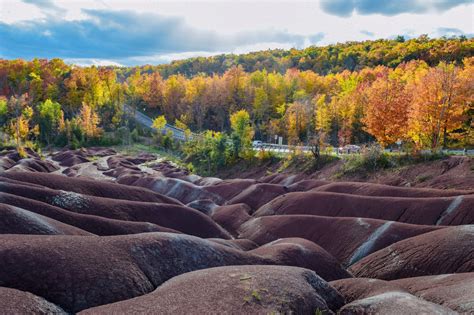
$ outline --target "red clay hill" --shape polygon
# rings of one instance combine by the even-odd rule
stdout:
[[[474,191],[469,183],[473,177],[472,170],[465,167],[465,158],[440,162],[445,171],[423,187],[404,187],[364,182],[334,181],[298,175],[275,174],[250,178],[221,179],[194,175],[148,153],[127,157],[107,148],[90,148],[77,150],[64,150],[43,158],[30,150],[24,158],[12,149],[0,152],[0,314],[271,314],[474,314]],[[446,189],[442,179],[450,170],[456,189]]]

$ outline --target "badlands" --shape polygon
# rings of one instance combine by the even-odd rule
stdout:
[[[105,147],[75,150],[63,150],[44,159],[29,150],[27,158],[21,158],[14,149],[2,151],[0,162],[0,314],[346,314],[474,314],[474,190],[401,187],[364,182],[330,181],[275,174],[253,179],[222,179],[193,175],[149,153],[128,157]]]

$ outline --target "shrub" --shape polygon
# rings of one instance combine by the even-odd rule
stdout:
[[[132,141],[137,142],[140,140],[140,137],[138,129],[135,128],[131,133],[131,137]]]
[[[166,150],[172,149],[173,146],[172,133],[173,132],[169,131],[163,136],[162,136],[161,140],[161,144],[163,148],[168,149]]]
[[[361,154],[355,154],[345,157],[345,162],[342,169],[342,173],[345,174],[366,173],[370,173],[393,166],[393,161],[391,161],[388,155],[377,145],[370,145],[362,150]]]
[[[218,132],[208,131],[201,136],[194,139],[183,144],[182,150],[185,155],[185,161],[192,163],[194,169],[200,173],[208,175],[227,165],[231,162],[229,157],[230,145],[226,135]]]
[[[269,151],[262,149],[257,152],[257,159],[263,162],[268,161],[273,161],[277,159],[276,154],[271,151]]]

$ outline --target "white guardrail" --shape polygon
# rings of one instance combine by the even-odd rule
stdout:
[[[263,150],[275,152],[280,153],[288,153],[296,150],[306,152],[310,152],[312,147],[306,146],[297,146],[283,145],[268,143],[260,143],[253,146],[254,150]],[[188,139],[184,130],[167,123],[162,131],[164,135],[165,133],[171,132],[173,138],[180,141],[186,141],[193,138],[200,137],[200,134],[192,133]],[[134,110],[128,106],[124,104],[124,110],[129,113],[134,113],[135,120],[143,126],[155,130],[157,129],[153,127],[153,120],[149,117],[142,113],[137,110]],[[446,149],[441,151],[446,154],[469,155],[474,155],[474,150],[468,150],[466,151],[457,149],[455,150]],[[422,153],[428,154],[432,152],[429,150],[423,150]],[[337,154],[338,152],[336,148],[334,148],[332,153]],[[384,152],[391,152],[388,148]]]

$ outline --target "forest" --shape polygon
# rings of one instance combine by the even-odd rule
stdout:
[[[282,136],[285,143],[293,145],[306,144],[315,139],[325,146],[342,146],[348,144],[362,144],[376,141],[383,147],[389,147],[399,140],[411,150],[473,147],[474,40],[462,37],[431,39],[425,36],[407,40],[401,37],[396,39],[346,43],[300,50],[272,50],[240,55],[223,55],[205,58],[192,58],[165,65],[132,67],[83,67],[67,64],[62,59],[0,60],[0,123],[2,142],[20,145],[50,146],[107,144],[119,141],[116,135],[124,130],[138,134],[143,132],[123,111],[124,103],[152,117],[160,117],[171,124],[200,133],[209,130],[210,137],[220,137],[219,133],[227,133],[240,123],[248,124],[249,130],[241,126],[246,138],[272,142],[275,136]],[[244,120],[232,124],[231,116],[236,113]]]

